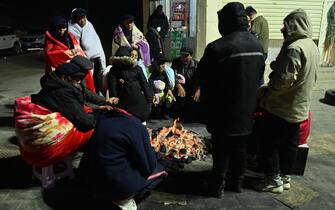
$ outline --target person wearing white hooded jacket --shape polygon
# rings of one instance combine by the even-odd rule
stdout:
[[[76,8],[72,10],[71,19],[68,23],[69,30],[75,37],[83,49],[86,55],[94,64],[94,79],[95,87],[97,91],[96,92],[102,91],[102,75],[106,68],[106,60],[105,55],[100,39],[93,26],[91,22],[87,20],[87,10],[80,8]]]

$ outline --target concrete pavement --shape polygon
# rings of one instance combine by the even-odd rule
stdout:
[[[319,70],[319,79],[313,93],[313,99],[311,109],[312,116],[311,133],[308,142],[310,149],[306,168],[304,176],[293,176],[292,189],[279,195],[268,193],[260,193],[250,189],[246,189],[240,194],[226,192],[222,199],[208,198],[205,193],[206,189],[205,180],[206,174],[211,165],[210,157],[203,161],[194,161],[183,170],[178,173],[172,173],[147,200],[139,205],[138,209],[278,209],[335,209],[335,169],[334,165],[335,159],[335,107],[321,102],[327,89],[335,89],[335,68],[328,68]],[[39,79],[43,72],[43,55],[41,52],[9,57],[5,59],[0,57],[0,165],[1,169],[0,176],[0,210],[9,210],[14,209],[18,210],[79,209],[112,209],[111,202],[102,203],[91,200],[85,187],[76,185],[65,180],[61,181],[51,190],[43,191],[37,181],[31,179],[31,168],[23,162],[19,155],[13,125],[13,103],[15,98],[37,92],[40,88]],[[209,135],[202,124],[185,124],[185,127],[204,135]],[[171,122],[166,121],[150,121],[147,125],[154,128]]]

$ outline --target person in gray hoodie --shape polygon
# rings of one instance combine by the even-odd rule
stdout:
[[[268,85],[259,89],[259,106],[264,109],[265,116],[259,119],[256,123],[255,131],[259,137],[261,151],[264,159],[264,165],[265,179],[258,183],[254,183],[255,189],[262,191],[267,191],[275,193],[281,193],[285,189],[290,189],[290,176],[297,152],[300,123],[307,119],[311,101],[312,90],[317,78],[317,72],[319,61],[319,51],[312,39],[312,29],[311,22],[304,10],[300,9],[296,9],[284,18],[284,25],[281,30],[284,38],[284,41],[280,52],[276,59],[270,65],[272,71],[269,77]]]

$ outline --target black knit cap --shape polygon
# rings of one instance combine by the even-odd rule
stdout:
[[[71,63],[72,63],[78,66],[83,70],[87,71],[93,68],[93,63],[87,58],[83,56],[79,55],[75,56],[71,61]]]
[[[63,28],[68,26],[67,20],[61,16],[56,16],[52,17],[52,18],[50,22],[50,29],[52,30],[56,30],[60,28]]]
[[[81,69],[78,65],[71,63],[66,63],[61,65],[57,68],[56,68],[55,72],[58,77],[65,76],[69,76],[77,78],[79,78],[83,79],[86,75],[88,71],[86,70]]]
[[[185,54],[193,55],[193,49],[189,47],[184,46],[184,48],[183,46],[180,50],[180,54],[184,55]]]
[[[72,13],[72,17],[75,18],[86,16],[87,16],[87,11],[85,9],[81,8],[77,8],[73,10]]]
[[[120,46],[117,51],[116,50],[115,56],[121,57],[123,56],[127,56],[129,57],[131,53],[132,49],[131,47],[125,46]]]

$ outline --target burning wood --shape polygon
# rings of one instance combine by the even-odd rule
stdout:
[[[161,155],[171,160],[181,160],[186,161],[204,158],[207,153],[205,144],[203,143],[203,139],[199,137],[196,133],[188,131],[179,123],[177,123],[179,119],[175,119],[172,127],[163,127],[157,131],[151,132],[150,138],[151,144],[155,151]]]

